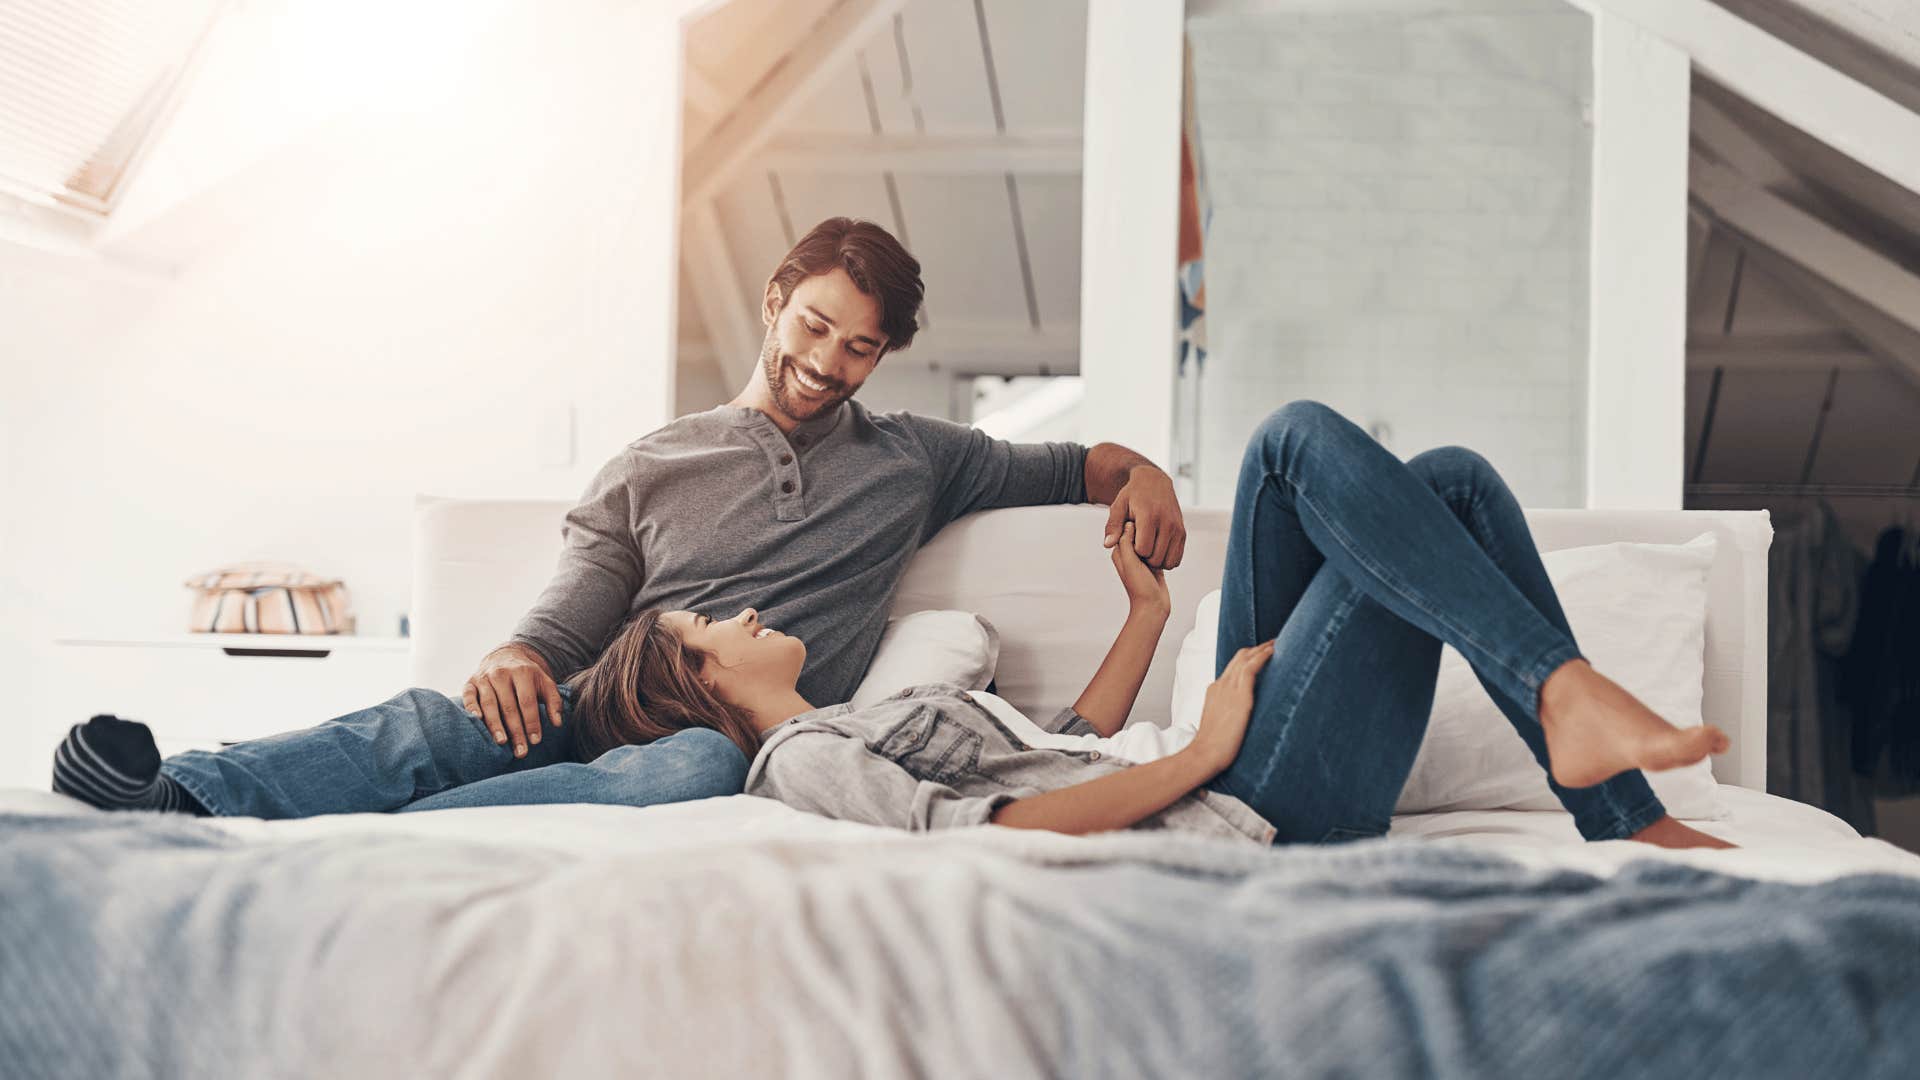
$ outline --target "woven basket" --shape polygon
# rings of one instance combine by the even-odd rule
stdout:
[[[259,562],[236,564],[193,577],[184,584],[195,592],[188,627],[193,632],[321,635],[351,633],[355,626],[348,593],[341,580],[321,578],[289,564]]]

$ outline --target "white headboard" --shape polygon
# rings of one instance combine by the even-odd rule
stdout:
[[[915,557],[892,605],[895,614],[940,607],[977,611],[992,621],[1002,636],[997,690],[1028,711],[1071,703],[1100,662],[1126,605],[1100,541],[1106,510],[1091,506],[1048,506],[977,513],[947,528]],[[481,656],[502,640],[549,579],[558,554],[560,521],[571,503],[557,500],[455,500],[422,498],[416,502],[412,657],[414,684],[456,693]],[[1733,748],[1713,763],[1719,781],[1764,791],[1766,743],[1767,553],[1773,531],[1765,511],[1655,511],[1554,509],[1526,511],[1529,524],[1541,551],[1615,541],[1682,543],[1709,529],[1721,540],[1710,575],[1703,713],[1732,734]],[[1168,577],[1175,609],[1134,715],[1164,723],[1168,717],[1174,660],[1201,596],[1219,586],[1228,516],[1224,511],[1191,511],[1185,564]]]

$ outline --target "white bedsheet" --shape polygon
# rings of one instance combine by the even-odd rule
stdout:
[[[282,842],[357,831],[413,834],[591,854],[657,855],[738,845],[760,849],[766,842],[805,841],[843,846],[848,858],[879,857],[908,837],[891,830],[821,818],[763,799],[744,795],[643,809],[575,804],[461,809],[407,814],[356,814],[290,821],[233,818],[213,819],[216,826],[236,834]],[[1672,852],[1626,841],[1582,843],[1569,814],[1539,811],[1460,811],[1395,817],[1391,839],[1465,845],[1497,851],[1532,865],[1567,867],[1604,875],[1637,858],[1664,858],[1749,877],[1790,881],[1818,881],[1850,873],[1883,872],[1920,876],[1920,857],[1877,839],[1861,837],[1838,818],[1807,805],[1737,787],[1723,786],[1719,794],[1732,813],[1726,820],[1695,823],[1695,827],[1741,846],[1737,851]],[[82,804],[51,792],[0,789],[0,812],[67,812]],[[1025,834],[1018,842],[1054,849],[1071,859],[1067,846],[1086,841],[1046,834]],[[980,831],[998,834],[1016,831],[989,827]]]

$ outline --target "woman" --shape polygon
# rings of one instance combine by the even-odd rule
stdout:
[[[1638,770],[1678,767],[1728,747],[1719,728],[1676,729],[1589,665],[1577,648],[1514,496],[1482,457],[1456,447],[1431,451],[1403,464],[1338,413],[1314,402],[1284,406],[1256,431],[1243,460],[1230,535],[1217,646],[1219,677],[1209,688],[1197,731],[1122,730],[1170,611],[1164,579],[1141,562],[1125,534],[1112,555],[1130,601],[1129,616],[1085,693],[1043,729],[993,696],[938,686],[916,688],[857,712],[845,704],[817,709],[795,690],[806,646],[760,623],[752,608],[721,622],[690,612],[643,612],[614,644],[627,674],[595,684],[596,741],[639,741],[690,724],[721,731],[755,758],[746,790],[829,816],[919,830],[986,822],[1075,833],[1158,825],[1267,842],[1329,842],[1383,834],[1425,732],[1443,640],[1459,649],[1550,775],[1552,786],[1589,840],[1628,838],[1669,846],[1730,846],[1670,819]]]

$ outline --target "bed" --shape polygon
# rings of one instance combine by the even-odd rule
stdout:
[[[1677,544],[1708,528],[1721,537],[1710,576],[1703,711],[1736,739],[1714,768],[1728,815],[1696,826],[1742,845],[1736,852],[1662,852],[1626,842],[1582,843],[1563,812],[1476,810],[1397,816],[1389,838],[1339,848],[1279,850],[1147,833],[1074,838],[990,828],[923,837],[832,821],[743,796],[641,810],[587,806],[514,807],[273,822],[98,814],[50,792],[0,791],[0,991],[0,1058],[29,1075],[791,1075],[798,1076],[1257,1075],[1911,1075],[1920,1065],[1920,860],[1816,809],[1764,794],[1765,513],[1530,511],[1542,550],[1619,538]],[[989,616],[1002,636],[998,692],[1023,708],[1072,699],[1121,614],[1097,541],[1104,515],[1083,506],[981,513],[945,531],[914,560],[895,611],[959,607]],[[432,500],[416,514],[415,682],[452,690],[546,580],[565,503]],[[1173,653],[1223,555],[1223,515],[1193,514],[1187,569],[1170,576],[1176,611],[1141,707],[1167,709]]]

